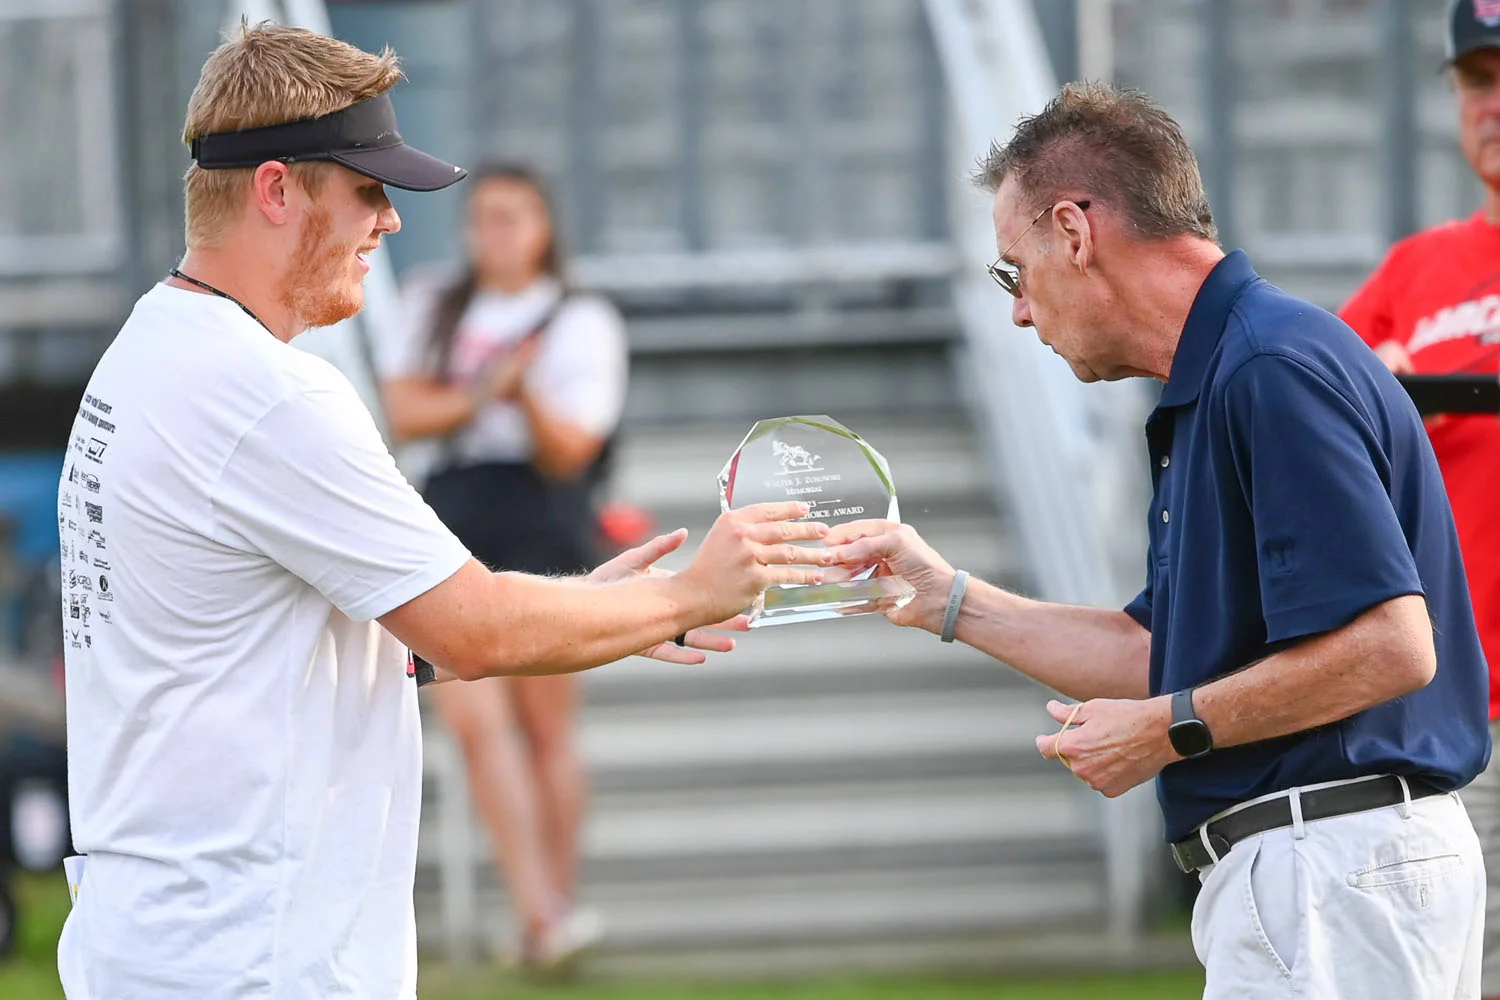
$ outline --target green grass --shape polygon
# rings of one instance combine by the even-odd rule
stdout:
[[[19,911],[15,951],[9,960],[0,961],[0,996],[8,1000],[62,1000],[63,995],[56,971],[56,952],[58,937],[69,906],[65,882],[60,871],[50,876],[20,875],[14,879],[13,887]]]
[[[427,961],[421,975],[421,1000],[702,1000],[982,1000],[1198,1000],[1204,983],[1198,971],[1057,978],[1025,977],[950,978],[901,976],[825,979],[770,983],[668,981],[611,983],[588,981],[547,985],[528,982],[489,968],[456,969]],[[68,904],[61,873],[47,876],[22,875],[14,882],[21,913],[16,954],[0,964],[0,998],[7,1000],[63,1000],[55,965],[56,943]]]
[[[1197,1000],[1202,996],[1203,978],[1199,971],[1066,977],[997,977],[946,978],[911,976],[868,978],[813,979],[796,982],[740,983],[674,981],[643,983],[578,983],[553,986],[530,984],[496,973],[473,972],[459,973],[446,968],[428,969],[422,973],[421,1000],[643,1000]]]

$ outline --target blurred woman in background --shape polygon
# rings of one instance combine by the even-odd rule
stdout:
[[[475,171],[470,181],[465,230],[468,264],[459,276],[410,280],[404,292],[405,339],[382,363],[382,393],[392,433],[399,440],[438,439],[440,453],[423,495],[477,559],[495,568],[533,573],[584,573],[597,561],[595,494],[607,448],[623,408],[627,379],[627,344],[622,319],[609,301],[572,292],[565,283],[549,200],[539,177],[524,166],[494,165]],[[573,731],[579,696],[576,676],[561,676],[495,679],[435,686],[431,698],[463,751],[472,799],[491,837],[496,860],[506,879],[521,932],[518,961],[535,968],[556,965],[599,938],[599,919],[576,902],[580,830],[586,806],[586,780]]]

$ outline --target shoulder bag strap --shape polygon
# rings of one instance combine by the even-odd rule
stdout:
[[[434,325],[433,340],[438,366],[436,370],[439,379],[446,383],[452,381],[451,362],[457,327],[473,296],[473,274],[467,280],[468,290],[455,314],[450,319],[445,315],[448,298],[457,298],[458,288],[451,290],[440,304],[437,319]],[[570,297],[569,291],[565,288],[518,343],[542,335],[547,331]],[[452,467],[456,462],[456,441],[465,428],[456,428],[442,438],[438,462],[436,468],[440,470]]]

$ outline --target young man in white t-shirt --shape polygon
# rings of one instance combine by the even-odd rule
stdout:
[[[287,343],[302,330],[348,317],[362,306],[363,256],[401,225],[381,182],[421,191],[447,186],[464,172],[402,145],[387,94],[398,75],[393,54],[375,56],[308,32],[268,25],[244,31],[209,58],[189,106],[186,131],[196,163],[187,176],[187,254],[179,268],[142,298],[92,376],[73,431],[59,492],[73,834],[83,864],[59,949],[59,970],[69,1000],[358,997],[403,1000],[415,997],[414,875],[421,775],[419,722],[408,647],[453,677],[574,671],[640,652],[690,663],[730,642],[694,629],[729,618],[770,583],[814,581],[817,570],[785,565],[822,557],[788,543],[820,537],[819,526],[791,522],[799,505],[769,505],[720,517],[691,566],[676,577],[649,573],[650,563],[682,542],[681,532],[655,541],[578,581],[493,573],[472,559],[400,475],[356,392],[333,367]]]

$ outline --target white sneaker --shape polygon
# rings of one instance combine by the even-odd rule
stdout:
[[[541,936],[531,957],[536,967],[545,970],[556,969],[573,961],[602,940],[604,932],[602,919],[595,909],[584,907],[575,907],[563,917],[549,925]]]

